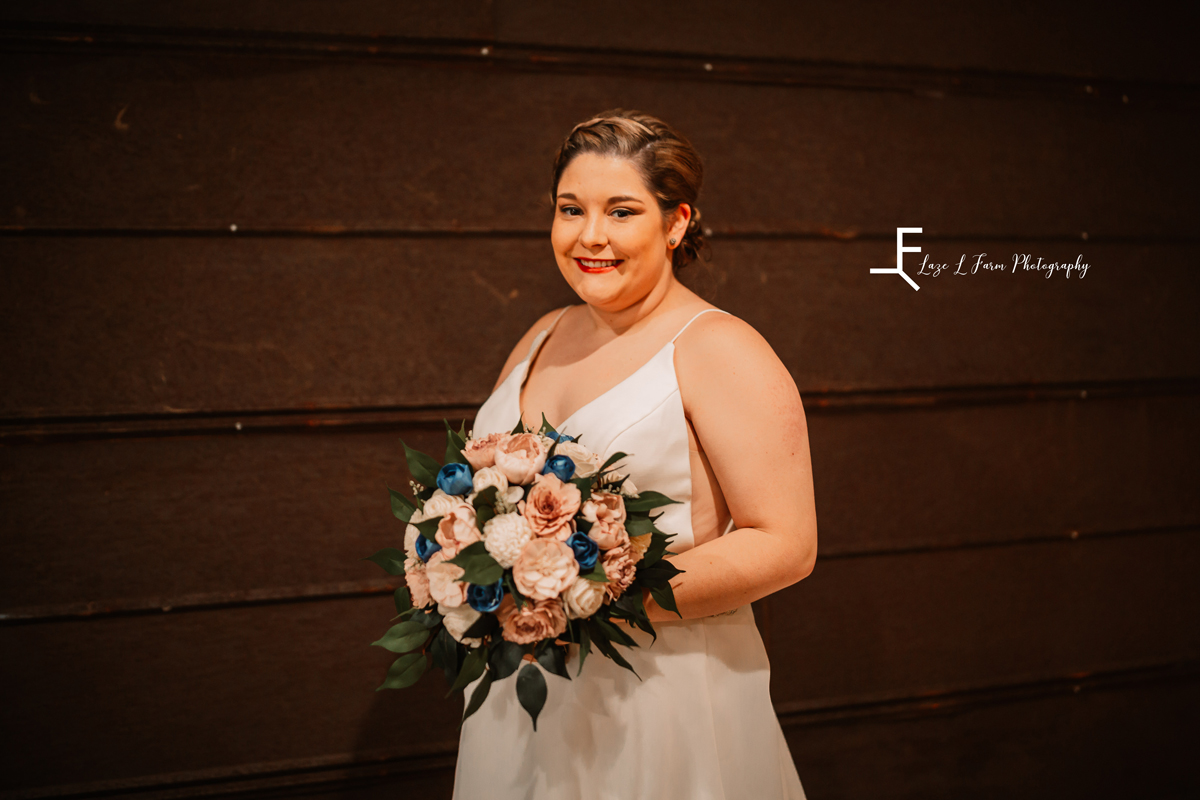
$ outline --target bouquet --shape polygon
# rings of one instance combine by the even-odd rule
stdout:
[[[404,575],[404,583],[394,591],[397,621],[374,645],[399,654],[379,689],[405,688],[417,682],[430,663],[444,670],[451,694],[480,678],[463,714],[463,722],[484,703],[492,682],[516,674],[517,696],[535,726],[548,692],[542,669],[568,680],[568,643],[578,644],[578,677],[592,648],[637,675],[615,646],[636,647],[638,643],[614,621],[621,620],[657,638],[644,608],[643,591],[648,590],[659,605],[678,614],[669,580],[681,572],[664,558],[671,536],[656,529],[654,509],[677,502],[655,491],[638,491],[630,477],[616,470],[626,453],[615,453],[603,461],[575,438],[559,434],[543,419],[541,430],[532,433],[519,423],[511,433],[472,438],[447,424],[446,464],[404,445],[412,481],[413,500],[389,488],[393,514],[406,524],[403,551],[387,547],[369,558],[393,576]]]

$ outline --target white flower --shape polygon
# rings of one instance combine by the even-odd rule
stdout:
[[[549,451],[551,447],[555,444],[555,440],[543,434],[539,434],[540,439],[547,452]]]
[[[562,593],[562,599],[568,618],[575,619],[591,616],[599,609],[603,602],[605,596],[604,583],[580,577]]]
[[[621,485],[620,493],[626,497],[635,498],[638,496],[639,492],[632,480],[626,479],[622,486]]]
[[[563,455],[571,458],[575,465],[575,477],[590,477],[597,472],[602,462],[599,456],[578,443],[564,441],[559,443],[555,451],[555,455]]]
[[[411,559],[418,558],[415,546],[417,538],[420,536],[420,532],[415,525],[409,523],[406,527],[404,541],[404,550],[407,557]],[[414,521],[421,521],[416,519],[415,513],[414,516]]]
[[[422,514],[422,521],[446,515],[454,508],[465,503],[461,497],[448,495],[438,488],[429,499],[425,501],[423,508],[420,513]]]
[[[473,486],[475,493],[481,492],[489,486],[495,486],[497,489],[497,495],[503,494],[509,487],[509,483],[503,472],[493,466],[484,468],[480,470],[473,475]]]
[[[513,512],[517,509],[518,502],[523,498],[524,494],[522,487],[517,486],[513,486],[508,488],[505,492],[497,494],[494,506],[498,514],[507,514]]]
[[[443,617],[442,621],[446,629],[455,640],[474,648],[479,647],[482,643],[482,638],[471,637],[463,638],[463,634],[482,616],[480,612],[466,604],[455,607],[449,607],[439,603],[438,610]]]
[[[485,523],[483,532],[486,549],[503,568],[511,568],[520,555],[523,548],[533,537],[533,532],[526,519],[518,513],[506,513],[494,517]]]

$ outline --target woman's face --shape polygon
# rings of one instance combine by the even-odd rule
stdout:
[[[584,153],[574,158],[563,171],[557,189],[556,208],[551,234],[552,244],[560,271],[579,297],[591,306],[608,311],[619,311],[643,299],[657,286],[673,280],[669,239],[672,235],[680,242],[691,209],[684,204],[674,215],[670,231],[656,202],[633,163],[627,159]]]

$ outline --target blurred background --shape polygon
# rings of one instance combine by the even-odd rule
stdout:
[[[570,126],[614,106],[662,116],[692,139],[707,162],[703,209],[713,257],[687,274],[703,296],[757,326],[793,373],[809,414],[821,551],[812,577],[754,605],[772,663],[772,696],[809,798],[1187,798],[1200,790],[1194,757],[1200,738],[1200,328],[1199,69],[1191,4],[784,2],[558,4],[540,0],[76,2],[0,6],[0,143],[0,615],[4,798],[193,797],[449,798],[462,704],[431,671],[415,689],[375,693],[393,656],[371,646],[393,614],[389,580],[363,557],[402,540],[384,485],[408,486],[400,440],[440,453],[441,419],[471,419],[516,340],[543,312],[573,300],[548,247],[550,161]],[[897,227],[922,227],[905,262],[921,289],[869,269],[895,266]],[[1011,272],[1018,255],[1089,264],[1085,277]],[[951,265],[981,255],[1009,271],[917,277],[922,259]]]

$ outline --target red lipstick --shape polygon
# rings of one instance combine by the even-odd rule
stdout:
[[[619,259],[583,259],[576,257],[574,260],[581,271],[591,274],[605,273],[616,269],[623,260]]]

